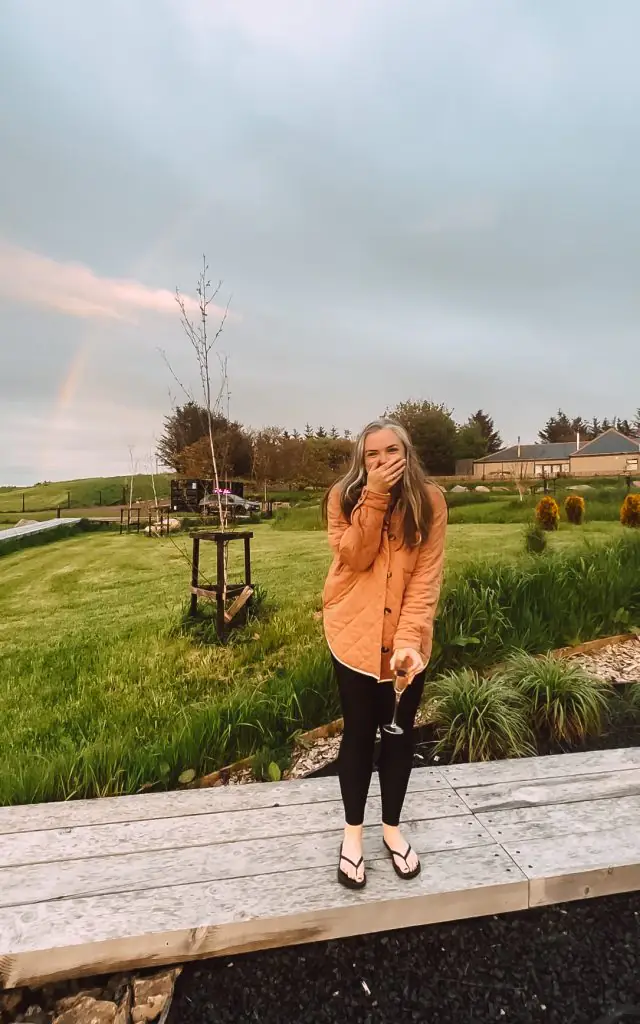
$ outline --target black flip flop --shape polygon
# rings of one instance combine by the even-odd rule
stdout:
[[[340,850],[340,857],[337,876],[340,884],[349,889],[356,890],[360,890],[364,888],[366,884],[366,873],[361,881],[350,877],[347,873],[342,870],[340,863],[343,859],[353,866],[357,870],[363,862],[364,858],[362,856],[357,864],[343,854],[343,849],[341,845]]]
[[[394,857],[399,857],[403,859],[408,866],[407,858],[412,850],[411,844],[408,844],[405,854],[393,850],[383,838],[384,845],[391,856],[393,867],[398,877],[404,880],[410,880],[414,878],[420,873],[421,869],[420,860],[415,869],[404,871],[398,867]]]

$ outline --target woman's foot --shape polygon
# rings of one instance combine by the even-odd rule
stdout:
[[[345,825],[339,868],[346,876],[356,883],[363,883],[365,876],[365,868],[363,858],[363,845],[362,826],[353,826]]]
[[[383,825],[383,836],[385,844],[391,855],[396,873],[402,877],[411,878],[416,876],[421,868],[419,858],[398,827]]]

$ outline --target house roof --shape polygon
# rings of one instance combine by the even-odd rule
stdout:
[[[640,440],[625,436],[616,429],[611,428],[582,447],[579,452],[574,452],[574,457],[626,454],[638,454],[640,450]]]
[[[512,446],[478,460],[479,463],[498,463],[524,461],[566,460],[576,453],[576,442],[559,442],[557,443],[525,444]],[[520,453],[518,456],[518,448],[520,448]]]

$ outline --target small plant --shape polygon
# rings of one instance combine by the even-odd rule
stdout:
[[[432,705],[432,714],[438,738],[436,752],[448,752],[452,760],[483,761],[502,758],[527,756],[535,753],[525,702],[519,691],[504,685],[500,679],[484,679],[473,670],[465,669],[441,677],[429,685],[428,698]]]
[[[577,664],[555,658],[550,654],[538,660],[524,653],[512,657],[499,674],[504,685],[511,686],[521,694],[529,706],[532,724],[537,734],[543,738],[554,742],[571,744],[583,742],[588,736],[600,735],[612,692],[606,683],[588,674]]]
[[[544,530],[549,531],[557,530],[559,525],[560,517],[560,513],[558,505],[555,499],[549,495],[545,495],[540,501],[536,508],[536,520]]]
[[[266,745],[256,752],[253,757],[251,763],[252,772],[256,780],[261,782],[265,782],[269,781],[273,782],[278,781],[282,778],[282,769],[289,763],[290,757],[288,751],[283,748],[274,749],[268,745]]]
[[[526,526],[524,534],[525,549],[530,554],[542,554],[545,550],[547,546],[547,539],[545,531],[539,522],[535,521]]]
[[[623,502],[620,513],[620,521],[624,526],[637,528],[640,527],[640,495],[636,494],[628,494]]]
[[[583,497],[578,495],[570,495],[565,499],[564,507],[568,522],[574,525],[579,526],[583,524],[585,512],[585,501]]]

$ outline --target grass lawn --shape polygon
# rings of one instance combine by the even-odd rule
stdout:
[[[326,535],[313,532],[280,531],[264,524],[253,531],[253,575],[274,608],[267,619],[253,623],[225,648],[197,644],[177,629],[188,598],[188,541],[90,533],[0,558],[0,748],[3,754],[0,778],[0,803],[132,791],[144,784],[173,780],[186,767],[206,771],[223,764],[228,749],[211,723],[212,707],[226,708],[230,729],[260,732],[243,702],[259,688],[266,702],[290,701],[290,721],[306,726],[317,724],[336,709],[318,686],[318,700],[297,723],[294,680],[304,664],[305,680],[327,671],[318,612],[322,582],[329,562]],[[456,525],[449,529],[447,572],[454,575],[469,559],[515,560],[523,549],[521,525]],[[620,536],[624,530],[616,523],[596,523],[580,529],[564,527],[549,539],[552,547],[565,548]],[[215,552],[203,544],[202,571],[213,573]]]

